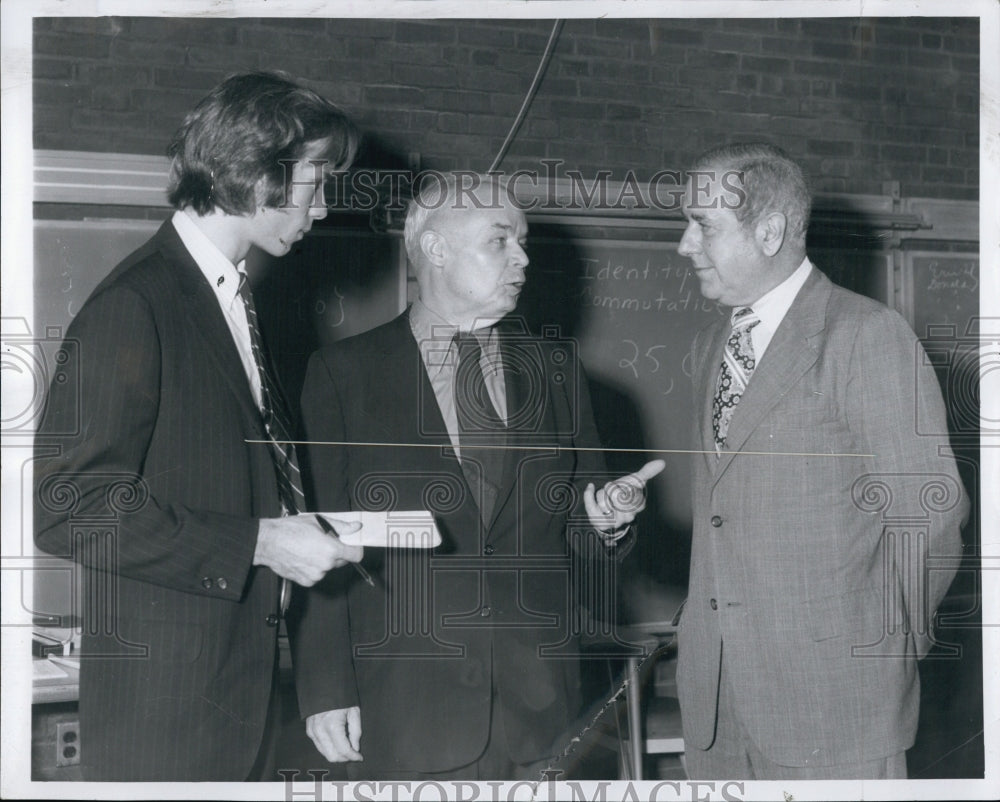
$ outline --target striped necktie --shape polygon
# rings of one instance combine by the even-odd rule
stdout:
[[[724,448],[732,415],[743,394],[756,365],[751,335],[751,330],[761,322],[750,307],[743,307],[734,310],[731,317],[732,330],[725,347],[716,390],[713,400],[713,425],[716,450],[717,454]]]
[[[241,274],[239,293],[245,307],[253,355],[259,374],[261,386],[261,413],[276,474],[283,515],[294,515],[306,508],[300,472],[294,447],[292,443],[290,418],[279,388],[268,367],[257,315],[250,286],[245,274]],[[289,580],[283,578],[281,586],[281,608],[283,613],[287,608],[290,596]]]

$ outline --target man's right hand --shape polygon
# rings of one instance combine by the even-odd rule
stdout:
[[[335,536],[324,531],[313,515],[298,515],[279,518],[260,519],[258,537],[253,561],[255,565],[267,566],[277,574],[302,586],[309,587],[319,581],[330,569],[342,566],[349,562],[359,562],[363,555],[363,547],[345,545]],[[357,531],[362,525],[358,522],[347,522],[327,518],[339,535]]]

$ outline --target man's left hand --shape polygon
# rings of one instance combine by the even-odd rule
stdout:
[[[308,716],[306,720],[306,732],[320,753],[330,762],[363,761],[360,751],[361,723],[360,707],[355,707],[332,710]]]
[[[632,522],[637,514],[645,508],[645,487],[647,482],[661,472],[665,467],[665,461],[658,459],[649,462],[636,472],[605,484],[601,489],[596,491],[593,483],[589,483],[584,493],[584,505],[591,523],[595,528],[604,533],[613,533]]]

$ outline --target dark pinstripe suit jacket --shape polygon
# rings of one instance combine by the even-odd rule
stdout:
[[[383,442],[391,447],[311,446],[308,453],[317,505],[327,511],[349,509],[433,510],[444,542],[431,553],[405,550],[367,549],[364,561],[376,578],[375,589],[359,581],[353,572],[336,572],[300,597],[306,605],[299,628],[289,619],[302,716],[361,703],[364,761],[356,771],[377,779],[381,771],[447,771],[474,762],[487,745],[491,713],[502,716],[509,753],[516,762],[526,763],[550,757],[566,744],[557,742],[580,709],[576,596],[584,583],[571,581],[570,541],[583,542],[579,552],[606,559],[578,503],[578,488],[589,480],[600,486],[606,477],[600,452],[558,450],[558,446],[599,446],[586,386],[573,354],[561,344],[520,335],[500,323],[509,426],[503,481],[490,523],[485,526],[455,456],[406,314],[376,329],[319,351],[310,362],[302,398],[303,418],[310,440]],[[351,643],[340,622],[349,617]]]
[[[80,704],[83,775],[90,780],[244,780],[258,751],[272,687],[277,631],[275,619],[278,579],[270,570],[252,567],[257,518],[280,514],[274,468],[265,448],[244,442],[264,435],[243,367],[214,293],[168,221],[147,244],[128,257],[100,284],[68,329],[66,353],[78,364],[80,383],[54,383],[36,442],[36,543],[45,552],[73,557],[85,566]]]

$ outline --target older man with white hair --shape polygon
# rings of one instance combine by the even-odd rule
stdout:
[[[376,580],[373,588],[351,577],[337,577],[307,593],[293,634],[300,705],[311,738],[324,756],[336,757],[331,745],[342,735],[343,709],[361,705],[361,720],[347,733],[366,762],[347,764],[351,779],[510,779],[526,775],[562,749],[559,739],[581,708],[573,609],[579,589],[572,582],[571,548],[589,560],[611,559],[623,552],[630,522],[643,507],[642,488],[664,465],[658,460],[616,483],[607,483],[585,381],[569,342],[532,336],[511,315],[527,277],[526,218],[496,177],[463,175],[430,180],[410,205],[405,228],[405,245],[419,285],[419,297],[405,313],[381,327],[319,351],[311,360],[301,398],[314,500],[318,509],[431,509],[444,542],[433,550],[367,549],[365,563]],[[350,622],[350,644],[339,636],[345,610]]]

